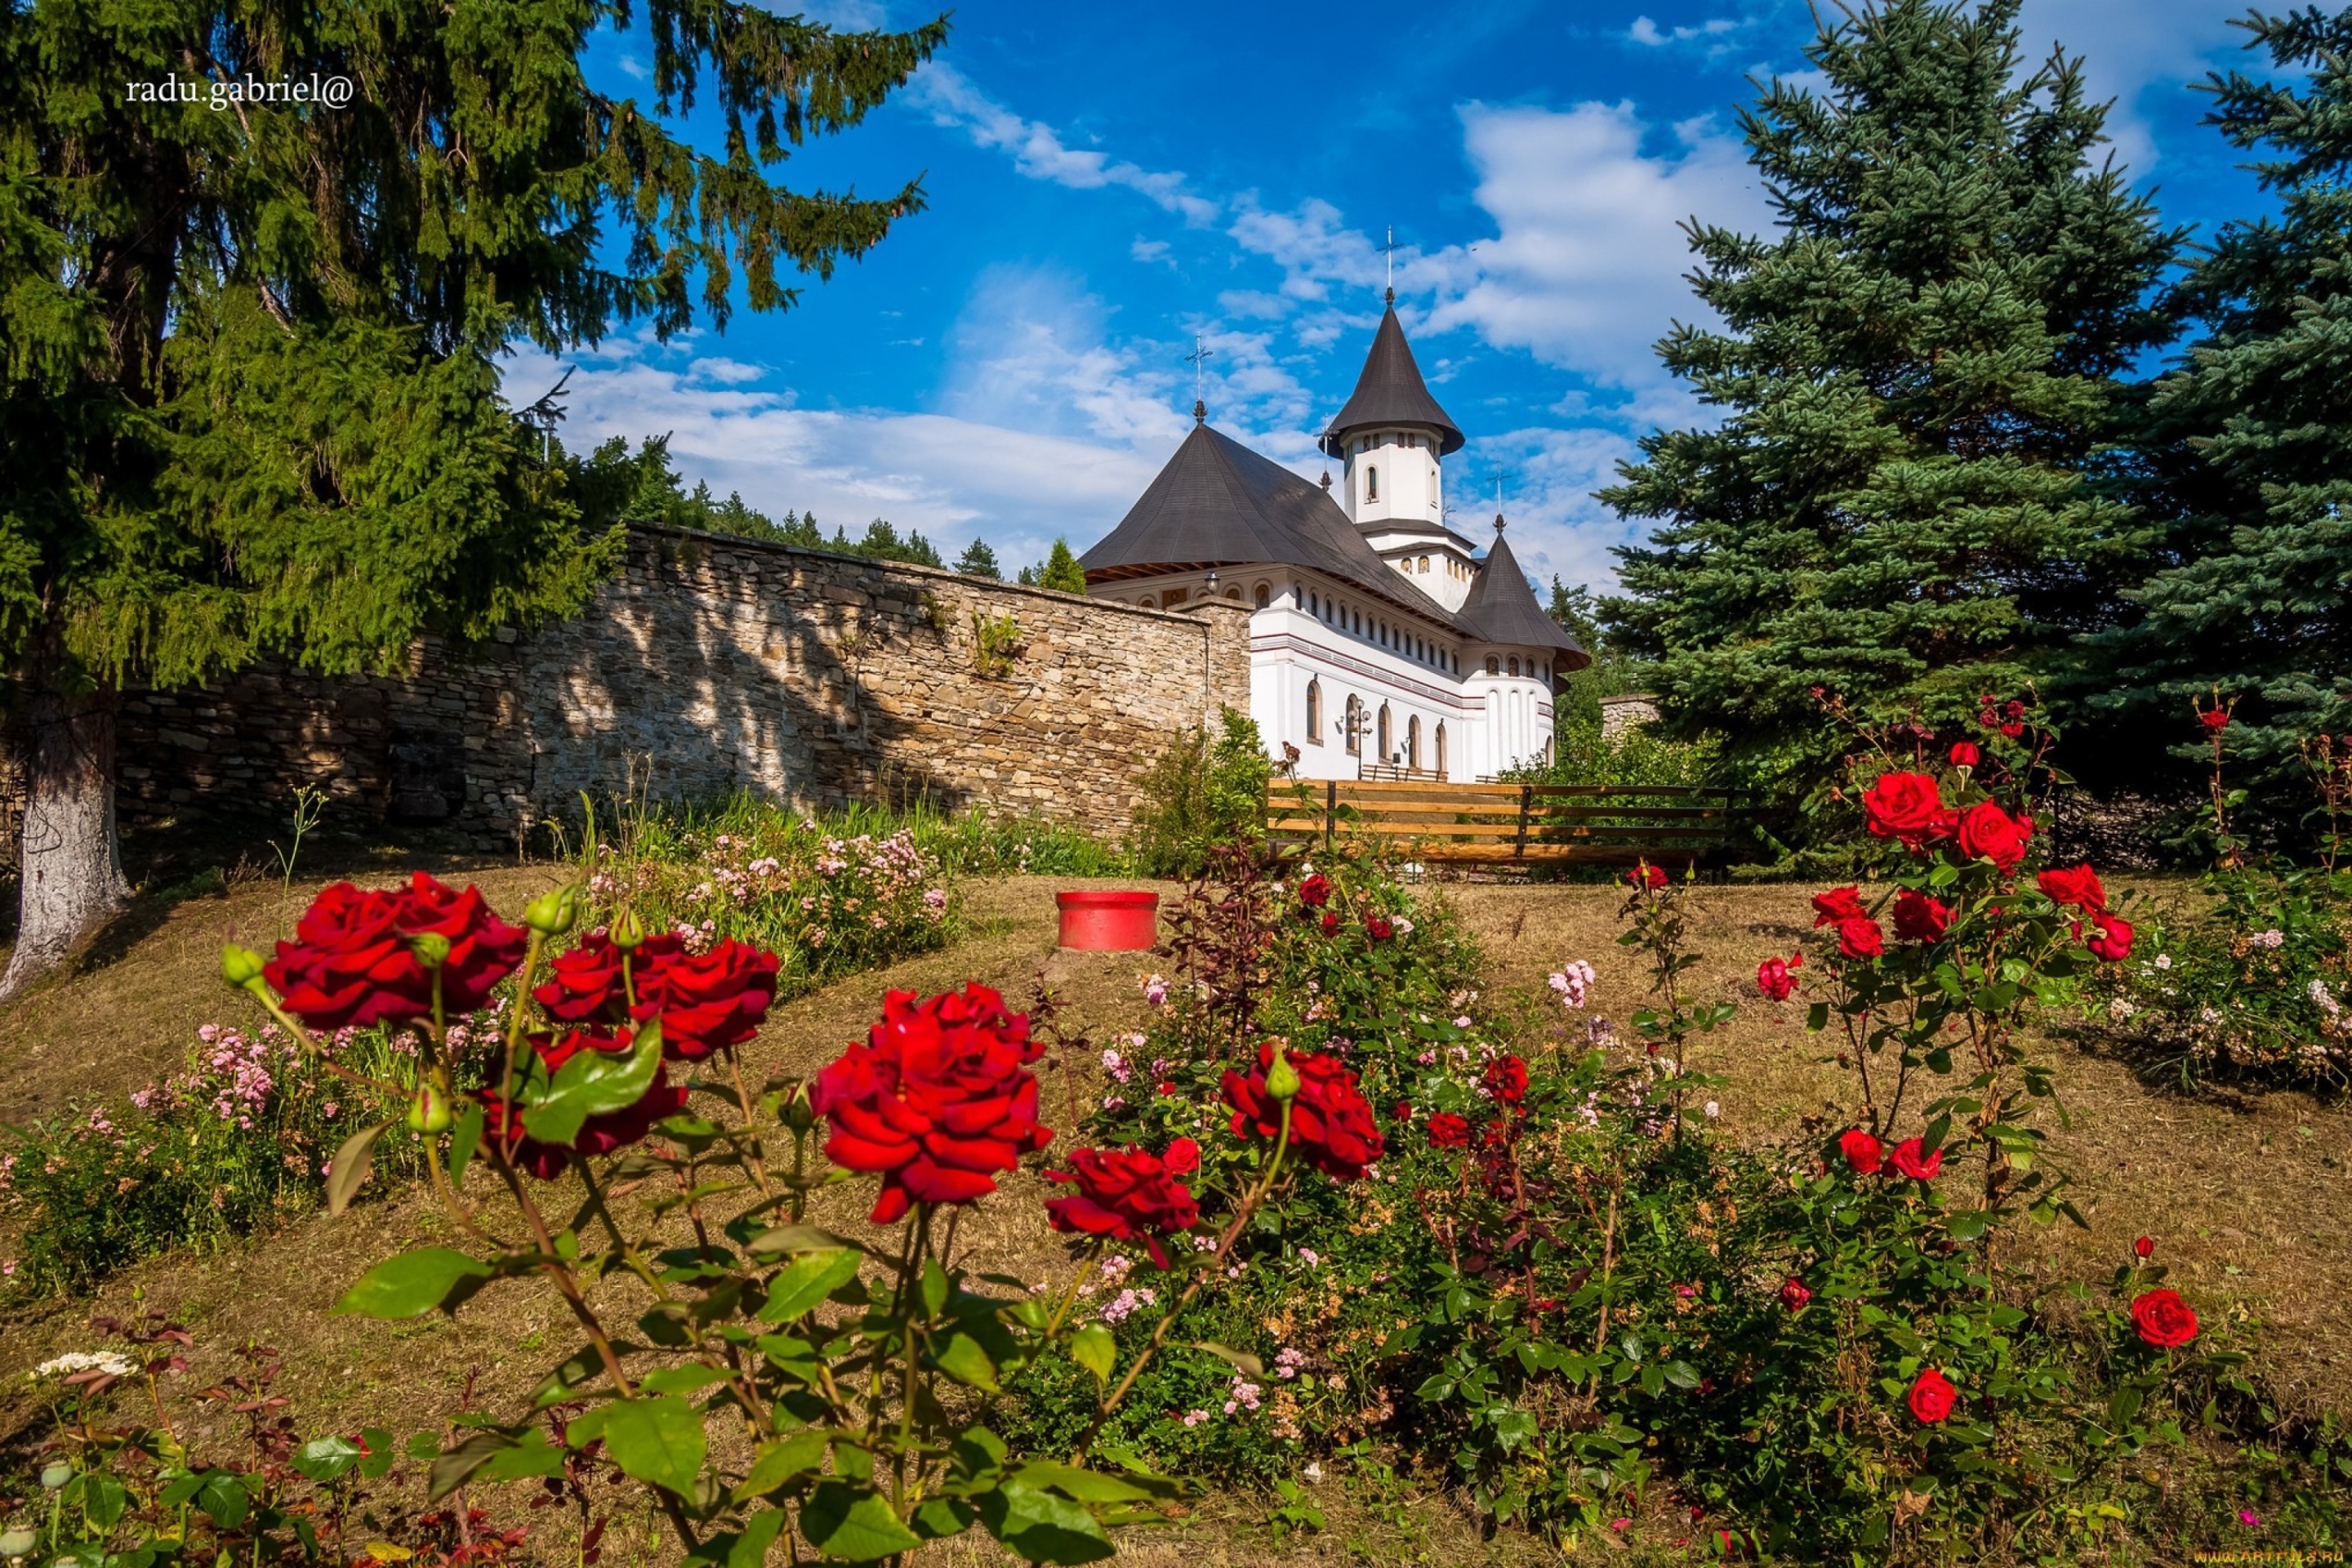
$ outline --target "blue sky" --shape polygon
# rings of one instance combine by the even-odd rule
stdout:
[[[1056,534],[1081,549],[1113,527],[1190,426],[1194,334],[1208,345],[1203,390],[1213,424],[1307,476],[1323,471],[1312,440],[1350,389],[1379,315],[1391,225],[1398,306],[1433,389],[1470,438],[1449,466],[1458,528],[1483,539],[1498,483],[1522,562],[1536,574],[1604,584],[1625,527],[1590,498],[1646,429],[1699,416],[1650,352],[1673,320],[1695,315],[1679,221],[1691,216],[1761,230],[1769,220],[1736,140],[1735,112],[1759,78],[1801,74],[1811,26],[1805,0],[1599,0],[1570,5],[1126,5],[977,2],[958,8],[949,47],[868,123],[780,166],[786,184],[883,193],[921,172],[931,205],[790,310],[659,343],[628,331],[574,356],[567,441],[669,432],[678,467],[776,515],[795,508],[856,532],[877,514],[954,551],[982,536],[1010,565],[1041,558]],[[2206,230],[2262,203],[2185,83],[2242,57],[2227,0],[2027,0],[2022,26],[2032,50],[2063,41],[2115,109],[2116,153],[2176,222]],[[646,93],[642,40],[600,38],[591,68],[609,91]],[[903,25],[929,14],[895,0],[831,0],[810,14],[843,26]],[[509,393],[529,402],[558,374],[545,356],[524,352],[510,365]]]

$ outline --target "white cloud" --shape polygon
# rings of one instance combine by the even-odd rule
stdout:
[[[1719,53],[1727,47],[1726,37],[1749,25],[1750,19],[1711,18],[1695,26],[1681,26],[1664,30],[1648,16],[1639,16],[1625,34],[1629,41],[1638,45],[1654,47],[1696,43],[1705,44],[1710,56]]]
[[[1129,253],[1132,259],[1141,263],[1165,263],[1172,268],[1175,264],[1171,255],[1171,245],[1166,240],[1151,240],[1139,237],[1130,245]]]
[[[1490,537],[1494,506],[1491,476],[1500,473],[1504,479],[1502,505],[1514,553],[1527,571],[1546,585],[1555,574],[1570,584],[1585,584],[1604,591],[1614,586],[1616,563],[1611,548],[1641,538],[1645,525],[1622,520],[1592,499],[1592,491],[1614,481],[1617,463],[1639,455],[1631,438],[1609,428],[1528,426],[1475,439],[1465,454],[1471,473],[1488,477],[1475,501],[1453,518],[1454,527],[1482,544]]]
[[[2038,64],[2055,42],[2082,58],[2086,83],[2094,98],[2116,100],[2107,125],[2118,156],[2136,175],[2146,175],[2159,163],[2162,152],[2141,105],[2146,99],[2163,92],[2187,96],[2189,82],[2199,80],[2220,57],[2235,52],[2246,40],[2243,31],[2228,24],[2244,13],[2210,0],[2026,0],[2020,18],[2021,42],[2028,64]],[[2210,137],[2211,131],[2199,128],[2190,134]]]
[[[1043,122],[1026,120],[993,100],[952,66],[935,60],[917,72],[907,89],[907,100],[929,112],[936,124],[963,131],[978,147],[1010,153],[1019,174],[1080,190],[1118,186],[1134,190],[1195,226],[1205,226],[1219,215],[1216,204],[1185,190],[1186,175],[1177,172],[1148,171],[1130,162],[1114,160],[1102,152],[1068,147],[1056,131]]]

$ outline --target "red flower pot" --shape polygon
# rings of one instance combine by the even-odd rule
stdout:
[[[1156,944],[1156,913],[1160,897],[1156,892],[1134,890],[1072,890],[1056,894],[1059,913],[1059,947],[1085,951],[1146,951]]]

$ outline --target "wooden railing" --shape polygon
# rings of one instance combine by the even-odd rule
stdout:
[[[1509,864],[1559,863],[1630,864],[1641,859],[1669,866],[1731,858],[1748,845],[1748,802],[1742,791],[1681,786],[1601,786],[1421,782],[1276,780],[1268,793],[1268,832],[1280,838],[1332,841],[1345,834],[1378,839],[1410,858],[1436,863]]]

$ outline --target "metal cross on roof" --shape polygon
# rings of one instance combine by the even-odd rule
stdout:
[[[1386,285],[1384,296],[1385,302],[1392,303],[1394,296],[1393,284],[1393,253],[1397,247],[1393,236],[1393,226],[1386,226],[1386,240],[1381,248],[1386,259]]]
[[[1205,360],[1213,355],[1213,351],[1207,349],[1201,335],[1196,334],[1194,352],[1183,357],[1193,366],[1195,380],[1195,422],[1204,420],[1205,407],[1202,398],[1202,374]]]

